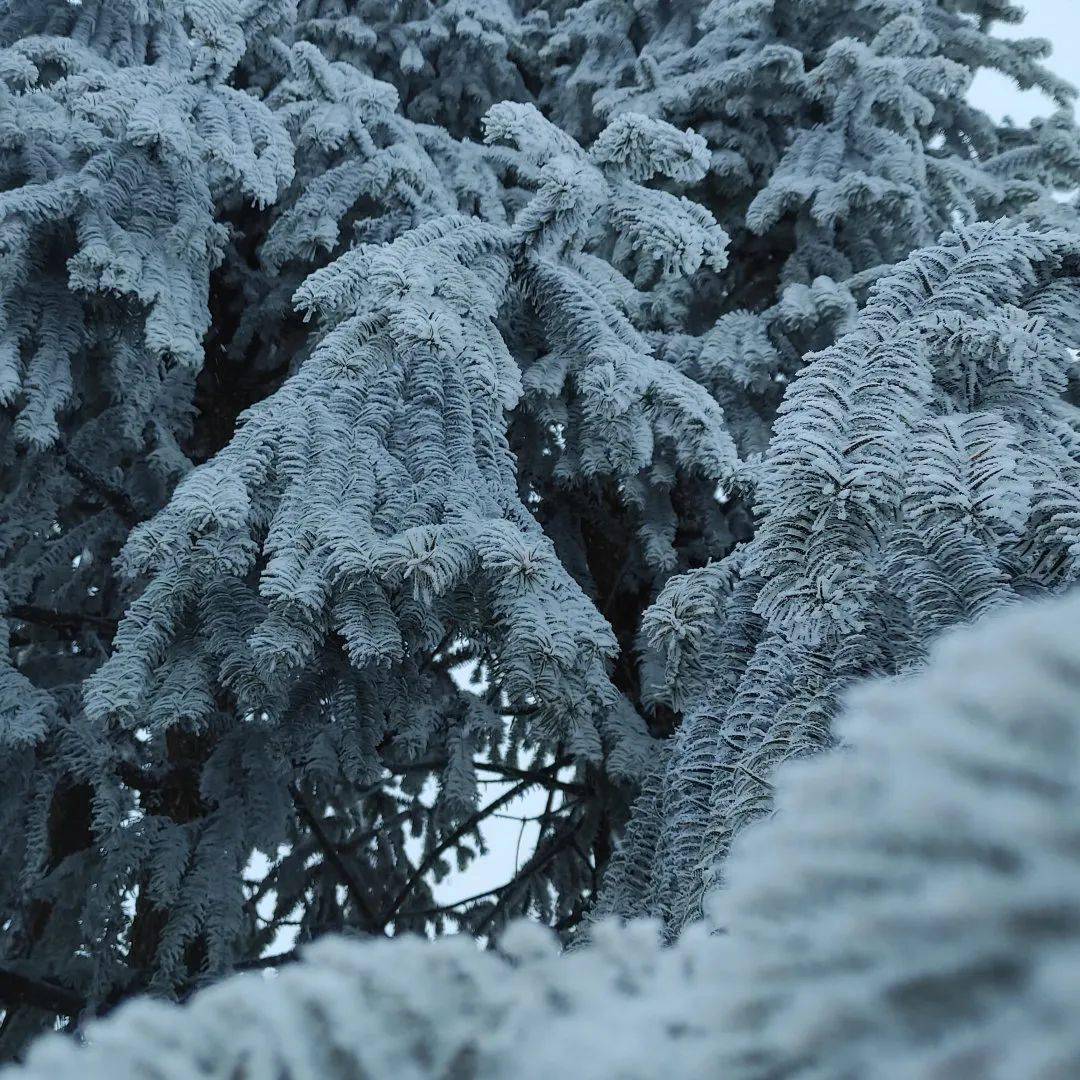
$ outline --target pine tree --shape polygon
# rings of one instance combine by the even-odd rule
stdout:
[[[403,116],[395,88],[314,45],[327,26],[256,5],[188,9],[57,5],[5,16],[11,111],[26,132],[14,141],[10,226],[43,264],[11,262],[12,366],[5,598],[14,640],[4,693],[7,828],[23,840],[5,853],[5,957],[19,977],[55,978],[101,1007],[142,989],[175,994],[260,956],[283,925],[298,922],[301,940],[345,925],[374,934],[445,924],[431,881],[471,857],[477,824],[535,783],[559,794],[536,852],[506,886],[454,916],[486,934],[535,904],[553,922],[576,923],[653,742],[641,714],[607,675],[617,638],[527,507],[537,499],[531,474],[621,491],[626,506],[659,506],[677,478],[704,495],[731,479],[737,458],[719,408],[703,388],[655,358],[641,328],[651,294],[724,259],[726,237],[706,211],[676,194],[705,170],[702,139],[634,113],[614,119],[586,150],[525,102],[488,108],[481,143]],[[35,395],[61,385],[34,373],[58,332],[19,292],[60,297],[72,340],[52,367],[95,359],[74,402],[58,400],[41,432]],[[527,469],[510,455],[504,416],[522,400],[541,429]],[[13,1050],[47,1016],[16,1007],[5,1016],[4,1041]],[[667,525],[642,522],[640,542],[670,561]],[[480,806],[480,773],[514,781],[508,792]],[[483,696],[459,687],[452,676],[472,663],[489,685]],[[259,880],[244,880],[254,850],[271,863]],[[103,169],[123,178],[97,202]],[[190,256],[189,289],[169,268]]]
[[[0,770],[0,826],[0,1056],[13,1056],[57,1015],[76,1021],[141,992],[180,998],[236,969],[260,965],[284,932],[304,943],[330,930],[379,937],[460,929],[493,943],[511,918],[528,915],[568,936],[583,922],[626,979],[623,939],[596,917],[655,915],[670,939],[695,920],[740,828],[770,808],[773,766],[832,744],[839,694],[856,677],[918,669],[937,634],[1021,598],[1070,585],[1078,554],[1076,376],[1078,245],[1074,203],[1058,200],[1080,181],[1080,141],[1068,110],[1075,92],[1040,66],[1046,43],[995,38],[993,24],[1022,17],[1003,0],[49,0],[0,0],[0,470]],[[531,788],[547,793],[537,841],[504,884],[445,906],[436,884],[483,853],[482,823]],[[972,72],[985,67],[1046,91],[1060,111],[1028,128],[995,123],[965,100]],[[677,983],[684,968],[637,945],[658,978]]]

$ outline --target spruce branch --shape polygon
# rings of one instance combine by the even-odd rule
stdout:
[[[78,1016],[86,1006],[86,1000],[77,992],[48,980],[33,978],[6,968],[0,968],[0,1000],[9,1008],[27,1006],[70,1017]]]
[[[502,806],[516,798],[535,785],[536,781],[529,779],[520,782],[498,797],[471,815],[430,851],[391,902],[382,916],[380,921],[383,928],[392,920],[415,888],[443,854],[457,843],[467,834],[474,831],[480,823]],[[541,775],[555,771],[558,765],[551,765]]]
[[[115,634],[118,624],[118,619],[88,613],[63,611],[30,604],[16,604],[8,606],[7,617],[26,622],[49,627],[59,630],[73,630],[77,632],[84,629],[97,630],[111,637]]]
[[[541,849],[539,845],[531,857],[515,874],[513,878],[498,890],[499,896],[498,901],[477,925],[473,929],[473,934],[482,934],[495,924],[496,920],[509,903],[514,892],[530,878],[546,867],[551,862],[564,850],[572,846],[579,821],[575,818],[571,818],[551,836],[551,840]]]
[[[54,444],[67,471],[87,488],[105,505],[114,510],[121,519],[130,527],[134,527],[144,520],[146,516],[132,501],[125,491],[86,467],[71,451],[65,440],[59,437]]]

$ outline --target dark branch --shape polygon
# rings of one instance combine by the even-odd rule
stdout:
[[[93,492],[102,503],[115,511],[120,518],[133,527],[145,519],[146,514],[142,514],[124,491],[87,468],[71,452],[64,439],[58,439],[55,445],[63,463],[68,472]]]
[[[538,847],[531,857],[512,879],[498,890],[499,898],[497,902],[473,930],[473,934],[480,934],[490,927],[509,902],[515,889],[550,863],[560,852],[573,845],[575,835],[579,822],[571,818],[556,832],[543,850]]]
[[[381,819],[377,825],[358,834],[349,837],[337,846],[337,850],[342,853],[354,851],[387,830],[411,818],[415,812],[414,807],[410,807],[391,817]]]
[[[523,705],[517,706],[511,705],[506,708],[497,710],[498,715],[509,718],[535,715],[542,711],[542,706],[538,705]]]
[[[24,1005],[69,1017],[77,1016],[86,1006],[86,1000],[75,991],[48,981],[31,978],[8,969],[0,968],[0,998],[8,1007]]]
[[[586,905],[578,901],[575,904],[571,912],[555,923],[552,928],[557,932],[563,932],[577,926],[585,917],[587,910]]]
[[[372,933],[380,933],[385,925],[379,919],[369,901],[361,883],[355,876],[347,864],[336,846],[324,830],[321,823],[306,802],[298,787],[292,783],[289,790],[296,809],[311,831],[325,858],[334,869],[341,881],[346,887],[354,903],[363,916],[366,924],[365,929]]]
[[[16,604],[8,606],[7,613],[8,617],[21,621],[63,630],[95,629],[111,637],[115,634],[119,620],[103,616],[77,612],[64,612],[33,605]]]
[[[437,759],[427,759],[415,762],[410,762],[399,764],[383,763],[384,768],[393,775],[405,775],[412,772],[423,771],[432,771],[447,767],[448,761],[445,757]]]
[[[510,886],[508,882],[500,886],[494,887],[450,903],[419,910],[411,910],[407,913],[410,918],[430,917],[441,914],[461,914],[457,909],[491,896],[498,896]]]
[[[234,966],[234,970],[238,971],[257,970],[263,970],[282,966],[297,962],[300,958],[299,950],[293,949],[286,952],[280,953],[255,959],[238,962]]]
[[[515,785],[502,795],[477,811],[450,833],[428,853],[385,911],[380,921],[384,928],[398,912],[414,888],[432,868],[441,856],[468,834],[474,831],[480,823],[503,805],[517,797],[538,782],[542,782],[544,778],[542,773],[540,781],[524,780]],[[559,766],[556,764],[549,767],[544,773],[556,771]]]
[[[566,844],[559,840],[557,835],[538,858],[536,853],[510,880],[500,885],[446,904],[419,910],[410,910],[407,914],[411,917],[428,917],[443,914],[461,915],[458,909],[489,897],[499,898],[519,884],[525,877],[546,865]],[[576,847],[576,841],[570,829],[571,846]]]
[[[529,780],[538,785],[565,791],[577,795],[588,795],[588,789],[581,784],[559,780],[555,774],[561,769],[573,763],[570,758],[561,758],[543,770],[527,770],[490,762],[474,762],[474,767],[478,770],[492,773],[512,779]],[[399,765],[387,764],[383,766],[394,775],[401,775],[418,771],[433,771],[445,768],[448,763],[447,759],[428,759],[421,761]]]
[[[525,770],[503,765],[481,762],[474,763],[476,769],[493,773],[513,779],[529,780],[541,786],[554,790],[560,790],[577,795],[588,795],[588,789],[582,784],[558,780],[552,773],[572,763],[569,759],[563,759],[542,770]]]

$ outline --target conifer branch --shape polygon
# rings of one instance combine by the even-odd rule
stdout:
[[[0,1001],[8,1007],[27,1006],[70,1017],[78,1016],[86,1006],[86,1001],[81,995],[74,991],[47,980],[36,979],[5,968],[0,968]]]
[[[430,851],[391,902],[380,919],[381,926],[385,928],[398,912],[412,891],[432,868],[443,854],[457,843],[467,834],[475,830],[480,823],[502,806],[516,798],[534,785],[535,781],[529,779],[520,782],[473,814],[463,822]],[[552,764],[544,773],[556,770],[557,766]]]
[[[8,606],[7,617],[60,630],[95,629],[111,637],[115,634],[119,620],[110,617],[81,612],[68,612],[27,604],[16,604]]]
[[[459,908],[489,897],[501,897],[513,888],[525,877],[546,865],[565,845],[560,845],[557,850],[551,850],[551,845],[545,848],[543,858],[537,863],[535,851],[533,858],[515,874],[511,880],[502,884],[457,900],[451,903],[409,912],[409,916],[422,917],[455,913]],[[571,845],[581,854],[571,831]],[[569,809],[575,804],[571,803],[562,808]]]
[[[539,785],[577,795],[584,795],[588,793],[588,789],[585,785],[571,781],[565,781],[557,779],[557,772],[573,763],[571,758],[563,758],[543,770],[530,770],[489,762],[474,762],[474,768],[481,771],[490,772],[511,779],[530,780]],[[400,775],[420,771],[435,771],[446,768],[448,761],[444,758],[426,760],[397,766],[390,764],[385,766],[391,774]]]
[[[516,889],[548,864],[565,849],[572,846],[579,820],[571,818],[557,831],[542,851],[539,847],[509,882],[499,888],[499,900],[493,907],[473,929],[474,934],[482,934],[491,927],[510,901],[510,897]]]
[[[588,794],[589,790],[585,785],[569,781],[562,781],[557,778],[557,772],[573,762],[569,759],[563,759],[542,770],[519,769],[509,766],[486,762],[475,762],[475,768],[482,771],[491,772],[509,779],[528,780],[552,790],[559,790],[580,796]]]
[[[250,960],[241,961],[234,965],[234,971],[264,970],[275,968],[294,963],[300,959],[300,949],[293,949],[288,951]]]
[[[115,511],[120,518],[130,527],[134,527],[144,520],[146,515],[137,508],[126,492],[86,467],[72,452],[63,438],[58,438],[54,444],[67,471],[95,494],[102,503]]]
[[[449,903],[415,911],[408,912],[409,917],[431,917],[436,915],[457,913],[460,908],[491,896],[498,896],[507,888],[508,882],[502,885],[493,887]]]
[[[440,929],[446,911],[490,940],[531,904],[562,930],[596,914],[658,917],[669,940],[703,913],[702,896],[741,829],[769,811],[778,764],[834,745],[841,697],[854,679],[922,664],[931,637],[1018,598],[1080,581],[1080,480],[1070,402],[1077,397],[1080,234],[1053,194],[1080,186],[1080,132],[1067,109],[1076,94],[1025,49],[952,9],[1001,9],[1006,0],[824,5],[813,29],[763,3],[640,2],[641,18],[616,25],[583,0],[560,2],[546,50],[516,3],[433,4],[272,3],[254,20],[243,5],[130,4],[0,0],[0,62],[19,85],[4,101],[0,222],[0,397],[4,404],[0,555],[14,649],[0,664],[0,743],[11,748],[0,813],[13,839],[0,848],[0,921],[27,939],[0,964],[50,978],[26,993],[48,1003],[50,979],[85,992],[94,1015],[142,991],[185,996],[232,965],[277,968],[295,954],[268,956],[282,931]],[[983,65],[1045,90],[1062,111],[1028,126],[1001,127],[969,98],[966,71]],[[498,818],[515,820],[498,887],[447,906],[434,878],[473,851],[498,861]],[[407,973],[395,1032],[318,1024],[316,1053],[339,1033],[367,1051],[397,1031],[423,1050]],[[233,1024],[219,1017],[220,1046],[191,1043],[211,1072],[246,1060]],[[22,1056],[35,1019],[29,1005],[0,1023],[0,1059]],[[481,1069],[473,1038],[430,1072],[514,1075],[513,1062]],[[271,1016],[282,1043],[281,1076],[303,1059],[301,1029]],[[302,981],[293,973],[244,981],[242,995]],[[369,940],[357,959],[417,944]],[[542,1069],[516,1026],[523,1071]],[[460,980],[438,1007],[465,1001]]]
[[[412,806],[388,818],[381,819],[378,824],[356,835],[351,836],[337,845],[337,850],[343,854],[357,850],[361,846],[373,839],[386,830],[412,817],[415,811]]]

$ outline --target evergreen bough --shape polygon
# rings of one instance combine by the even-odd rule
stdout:
[[[398,1045],[365,997],[380,1042],[363,1067],[416,1075],[484,1075],[561,1016],[585,1024],[569,990],[625,1002],[625,1028],[594,1075],[657,1075],[674,1039],[686,1076],[721,1056],[734,1075],[860,1074],[862,1049],[833,1069],[795,1013],[771,1010],[799,987],[752,989],[719,1026],[702,906],[733,904],[772,825],[740,833],[773,807],[774,768],[836,744],[838,701],[859,677],[919,672],[941,632],[1074,582],[1080,550],[1080,451],[1076,410],[1080,251],[1074,191],[1080,176],[1073,89],[1040,66],[1046,43],[993,36],[1023,14],[1004,0],[48,0],[0,0],[0,770],[0,1057],[13,1057],[59,1016],[70,1028],[140,993],[182,998],[237,969],[265,966],[284,932],[304,943],[331,930],[377,937],[458,930],[531,956],[540,945],[506,923],[526,914],[582,944],[582,954],[505,966],[462,941],[431,952],[475,989],[449,1010],[434,978],[422,1038]],[[327,944],[277,982],[229,982],[192,1006],[257,991],[288,1014],[302,980],[345,1001],[428,978],[426,944]],[[547,792],[536,843],[502,885],[446,905],[436,885],[483,852],[482,824],[532,788]],[[1026,127],[992,121],[966,99],[972,73],[985,67],[1045,91],[1059,111]],[[567,1066],[553,1047],[585,1045],[578,1030],[533,1050],[537,1073]],[[601,916],[645,916],[677,947],[656,953],[652,928],[613,929]],[[722,961],[768,974],[768,957]]]

